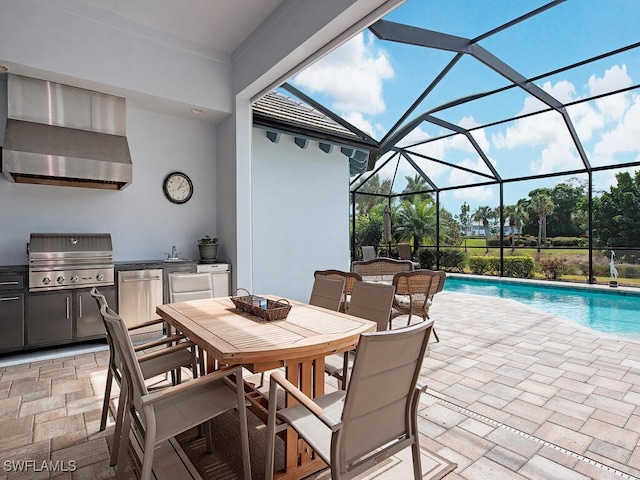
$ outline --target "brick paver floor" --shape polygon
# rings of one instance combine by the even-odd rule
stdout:
[[[603,479],[640,478],[640,343],[599,333],[512,301],[444,291],[437,296],[430,313],[436,324],[440,342],[430,344],[423,368],[423,380],[429,387],[420,407],[420,431],[427,438],[424,446],[459,465],[446,479]],[[46,471],[34,476],[7,472],[6,465],[13,460],[58,461],[64,467],[73,459],[77,468],[74,474],[57,472],[50,477],[79,479],[112,478],[113,470],[108,465],[111,426],[104,432],[98,432],[100,412],[108,353],[104,350],[32,362],[25,356],[20,364],[0,367],[0,480],[16,478],[48,478]],[[400,317],[394,321],[399,327],[407,322]]]

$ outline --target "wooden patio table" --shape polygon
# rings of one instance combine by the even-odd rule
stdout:
[[[229,296],[162,305],[157,307],[157,314],[207,352],[207,368],[212,368],[213,360],[223,365],[241,365],[255,373],[285,367],[286,378],[311,398],[324,394],[325,379],[324,360],[326,355],[355,349],[362,333],[376,330],[377,323],[288,299],[292,307],[285,320],[267,321],[236,309]],[[292,428],[285,432],[285,469],[276,473],[276,478],[295,479],[302,478],[327,466],[298,436]],[[268,399],[261,393],[247,384],[247,397],[251,403],[253,412],[266,422]],[[296,401],[290,397],[285,400],[288,406]],[[281,298],[273,295],[263,295],[274,300]]]

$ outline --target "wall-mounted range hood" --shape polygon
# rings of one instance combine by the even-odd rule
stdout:
[[[18,183],[32,183],[120,190],[132,182],[132,163],[126,135],[126,104],[123,98],[42,80],[8,74],[8,115],[2,153],[1,170],[9,180]]]

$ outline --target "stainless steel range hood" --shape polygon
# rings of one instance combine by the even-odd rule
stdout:
[[[9,180],[18,183],[32,183],[120,190],[132,182],[132,164],[126,135],[126,99],[61,84],[8,74],[8,115],[2,152],[2,171]]]

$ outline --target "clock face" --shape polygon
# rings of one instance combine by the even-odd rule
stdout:
[[[186,203],[191,197],[193,193],[193,186],[192,182],[188,176],[181,172],[172,172],[164,179],[163,188],[165,195],[169,201],[178,204]]]

